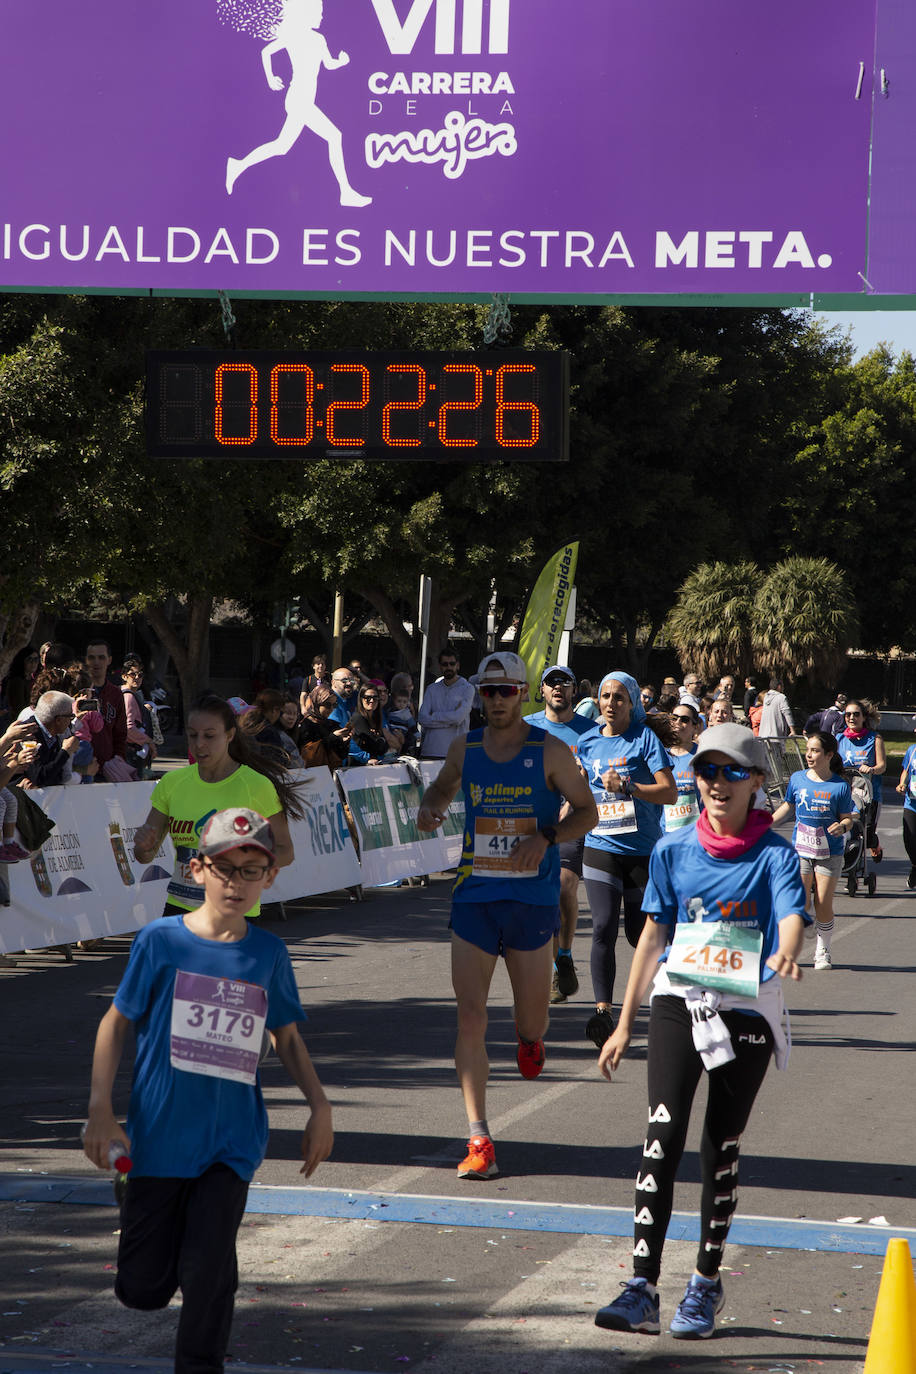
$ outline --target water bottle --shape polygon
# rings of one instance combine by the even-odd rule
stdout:
[[[133,1161],[126,1152],[124,1146],[120,1141],[112,1140],[109,1144],[107,1155],[108,1169],[125,1175],[133,1168]],[[80,1138],[84,1141],[88,1123],[83,1123],[80,1132]]]

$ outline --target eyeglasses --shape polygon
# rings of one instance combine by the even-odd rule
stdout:
[[[368,703],[377,702],[379,699],[378,695],[372,694],[374,695],[364,694],[361,699],[364,702]]]
[[[751,770],[745,767],[731,764],[719,765],[709,762],[694,765],[694,770],[697,775],[708,782],[714,782],[720,773],[721,773],[728,782],[746,781],[750,778]]]
[[[860,718],[862,714],[861,711],[855,710],[850,711],[846,711],[843,716],[847,719]]]
[[[506,684],[485,684],[480,686],[478,690],[481,697],[485,699],[495,698],[497,695],[503,698],[511,698],[517,696],[522,690],[520,685],[504,683]]]
[[[254,882],[260,880],[270,869],[272,865],[265,865],[252,864],[237,866],[225,863],[217,863],[204,859],[203,862],[205,867],[210,869],[226,886],[235,878],[239,878],[245,882]]]
[[[551,689],[564,687],[572,689],[574,684],[570,679],[562,676],[555,676],[546,678],[543,685]]]

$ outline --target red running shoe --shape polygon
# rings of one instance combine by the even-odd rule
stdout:
[[[531,1042],[524,1041],[519,1035],[519,1040],[517,1052],[517,1064],[522,1077],[529,1080],[535,1079],[542,1071],[545,1061],[545,1047],[542,1039]]]
[[[475,1178],[484,1179],[498,1175],[494,1145],[490,1138],[485,1136],[475,1136],[468,1141],[468,1154],[458,1167],[457,1173],[459,1178]]]

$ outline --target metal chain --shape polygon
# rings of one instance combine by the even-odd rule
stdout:
[[[222,323],[227,340],[231,345],[234,345],[234,330],[236,323],[236,319],[232,310],[230,299],[228,293],[224,291],[218,291],[218,296],[220,300]]]
[[[509,294],[493,293],[492,298],[484,328],[484,341],[487,346],[494,344],[501,334],[506,339],[511,333],[511,315],[509,307]]]

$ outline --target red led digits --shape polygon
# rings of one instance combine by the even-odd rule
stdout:
[[[361,379],[361,396],[359,400],[347,401],[334,401],[328,406],[326,414],[326,432],[327,442],[334,447],[352,448],[365,443],[365,417],[363,417],[363,434],[358,437],[338,437],[335,432],[336,412],[341,411],[365,410],[369,402],[370,392],[370,374],[368,368],[361,364],[334,363],[330,369],[331,374],[341,373],[358,374]]]
[[[271,440],[279,446],[307,446],[313,439],[315,427],[314,405],[315,391],[315,381],[313,369],[308,364],[291,363],[276,365],[271,371],[270,386],[271,405],[270,418]],[[305,381],[305,397],[304,408],[301,401],[280,400],[280,377],[291,374],[302,376]],[[280,416],[281,406],[284,414],[291,412],[297,414],[304,409],[304,432],[297,436],[280,436]]]
[[[396,411],[416,411],[422,409],[426,400],[427,373],[424,368],[416,364],[389,364],[386,369],[386,374],[414,374],[417,380],[417,399],[413,401],[403,401],[389,402],[384,406],[382,414],[382,437],[385,444],[391,447],[421,447],[420,437],[414,438],[410,437],[402,438],[391,436],[391,414]]]
[[[447,435],[448,413],[455,411],[475,411],[481,406],[483,398],[483,374],[481,368],[474,363],[446,364],[442,369],[442,374],[472,374],[474,378],[474,400],[450,401],[443,404],[439,409],[438,424],[438,437],[444,447],[478,447],[477,438],[452,438]]]
[[[214,426],[215,438],[220,444],[244,446],[253,444],[257,437],[257,413],[258,379],[256,369],[249,363],[223,363],[215,371],[215,411]],[[234,373],[249,374],[249,400],[247,408],[249,412],[249,432],[247,436],[227,436],[223,434],[224,414],[223,385],[225,375]],[[233,408],[239,408],[240,402],[229,402]]]
[[[533,447],[538,443],[540,434],[540,409],[531,401],[516,400],[506,401],[505,396],[505,374],[533,374],[537,369],[531,364],[512,363],[501,366],[496,372],[496,412],[495,435],[497,441],[502,447],[522,448]],[[530,416],[530,438],[507,437],[505,431],[506,412],[514,414],[527,411]]]

